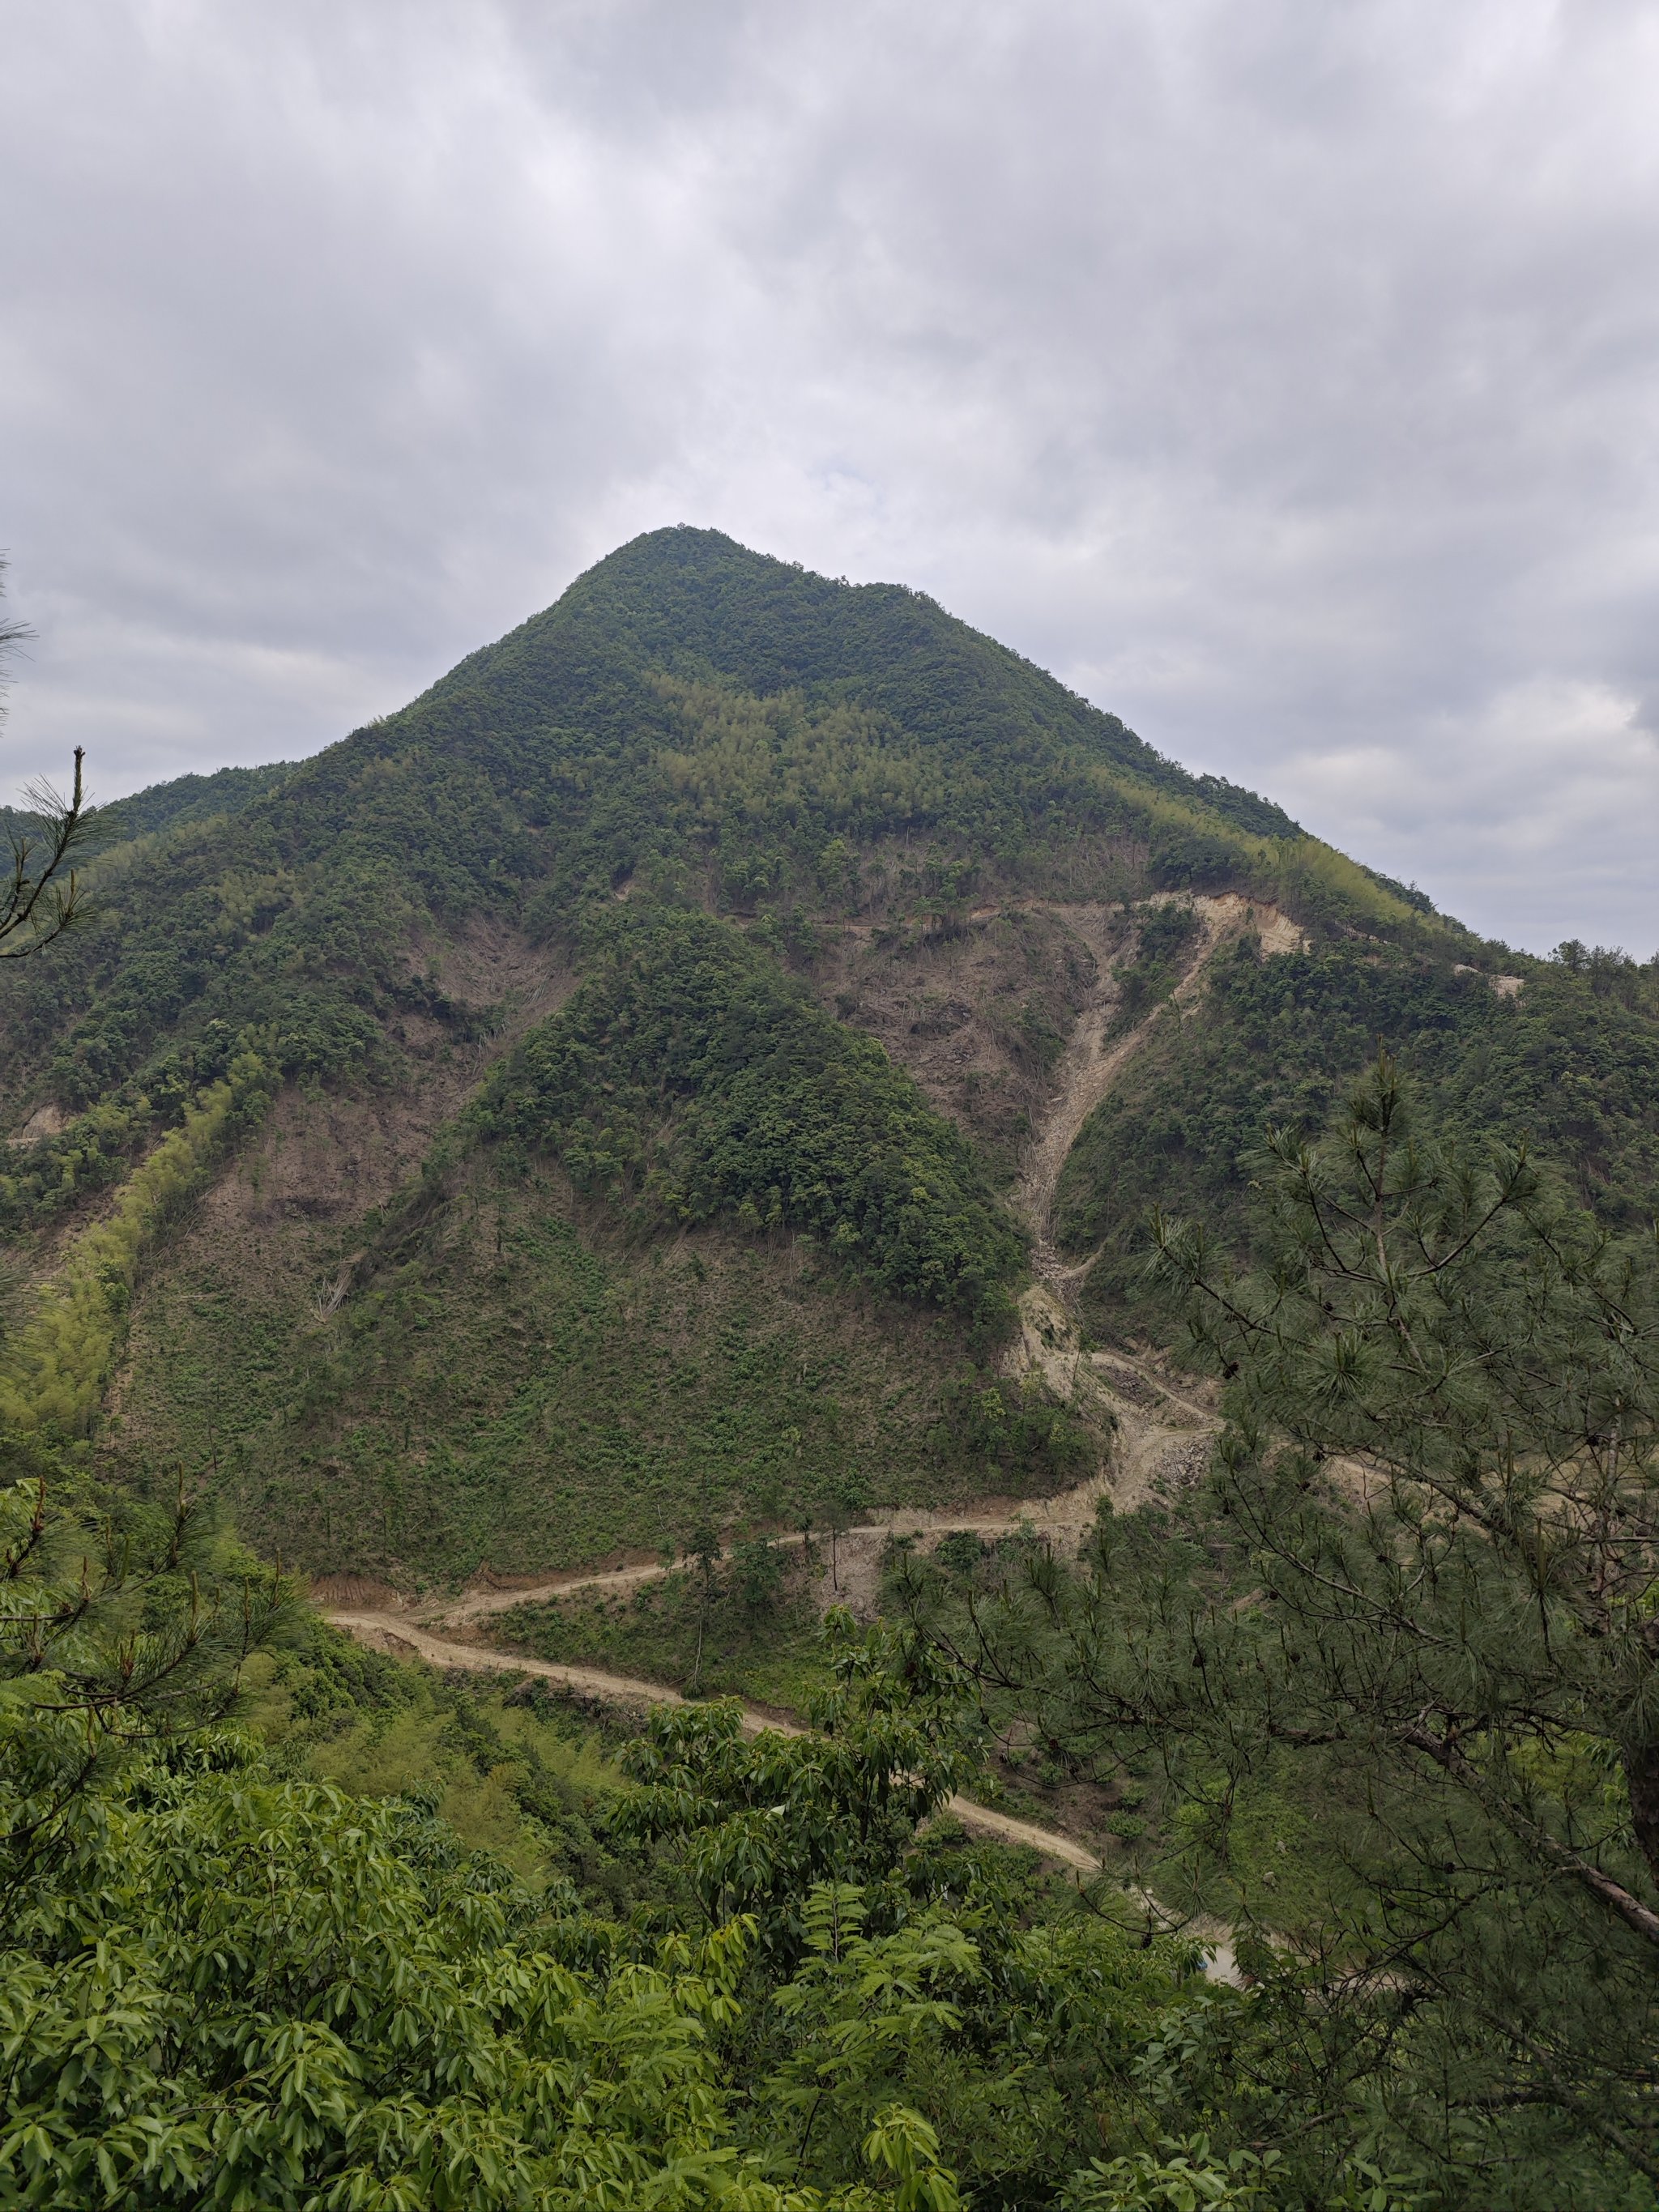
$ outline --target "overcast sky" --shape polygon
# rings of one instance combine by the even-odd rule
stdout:
[[[1,0],[0,176],[8,232],[0,302],[0,544],[11,556],[11,608],[37,629],[0,742],[0,787],[54,769],[82,741],[103,797],[190,769],[300,756],[394,707],[636,532],[685,520],[839,575],[906,580],[1045,665],[1174,757],[1267,791],[1310,827],[1486,930],[1540,951],[1571,933],[1650,954],[1659,942],[1659,8],[1616,0]]]

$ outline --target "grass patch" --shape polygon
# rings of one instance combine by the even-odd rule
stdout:
[[[696,1528],[799,1519],[855,1495],[862,1505],[949,1503],[991,1492],[1042,1494],[1077,1479],[1082,1443],[1057,1410],[1003,1397],[951,1321],[853,1291],[790,1242],[709,1230],[641,1247],[589,1226],[556,1170],[487,1151],[465,1161],[425,1219],[388,1227],[337,1311],[319,1320],[310,1294],[324,1265],[257,1263],[246,1236],[204,1215],[143,1291],[134,1317],[119,1423],[106,1437],[111,1472],[137,1484],[170,1486],[179,1466],[216,1488],[247,1537],[308,1573],[364,1572],[401,1582],[454,1583],[488,1562],[504,1572],[548,1572],[685,1544]]]
[[[629,1786],[599,1733],[533,1680],[514,1685],[453,1677],[367,1651],[313,1617],[297,1644],[255,1655],[245,1670],[245,1722],[267,1743],[283,1777],[326,1782],[362,1798],[417,1798],[435,1811],[467,1848],[491,1852],[533,1883],[574,1874],[604,1892],[608,1855],[599,1838],[605,1801]]]
[[[739,1559],[718,1563],[707,1573],[695,1565],[624,1593],[586,1592],[566,1601],[522,1606],[504,1618],[499,1632],[505,1642],[543,1658],[641,1676],[691,1695],[746,1697],[795,1711],[804,1711],[810,1693],[827,1686],[817,1613],[796,1569],[786,1584],[757,1600],[745,1576]]]

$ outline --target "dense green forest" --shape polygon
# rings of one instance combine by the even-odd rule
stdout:
[[[402,956],[409,937],[483,915],[524,916],[533,931],[565,933],[619,884],[741,909],[862,898],[948,916],[980,888],[1060,886],[1103,866],[1115,890],[1159,884],[1291,886],[1308,907],[1389,932],[1429,927],[1407,902],[1249,796],[1201,785],[1034,669],[897,586],[846,587],[744,552],[712,533],[680,532],[637,541],[575,584],[555,608],[458,668],[411,707],[288,772],[263,796],[192,829],[187,804],[161,862],[135,866],[112,854],[101,916],[46,973],[31,965],[5,977],[6,1092],[21,1104],[47,1095],[77,1120],[7,1185],[15,1218],[24,1219],[119,1167],[135,1144],[244,1049],[261,1049],[282,1079],[336,1080],[388,1071],[385,1023],[406,1010],[456,1018]]]
[[[1250,1239],[1251,1187],[1240,1165],[1273,1125],[1319,1130],[1381,1044],[1413,1073],[1439,1130],[1524,1138],[1568,1172],[1581,1198],[1608,1222],[1632,1228],[1659,1215],[1659,966],[1571,946],[1551,963],[1528,963],[1526,990],[1504,997],[1474,968],[1340,942],[1262,962],[1247,939],[1214,966],[1200,1016],[1165,1026],[1084,1128],[1061,1177],[1055,1227],[1066,1249],[1103,1255],[1089,1282],[1088,1304],[1103,1325],[1145,1314],[1146,1224],[1152,1209],[1198,1212],[1245,1247]]]
[[[206,775],[191,773],[148,787],[104,806],[94,817],[100,840],[106,843],[159,835],[185,826],[240,813],[257,800],[280,788],[292,772],[292,764],[281,763],[250,768],[226,767]]]
[[[670,1219],[695,1223],[726,1215],[756,1229],[803,1228],[890,1296],[957,1310],[992,1326],[1009,1315],[1023,1248],[964,1138],[929,1109],[913,1082],[876,1044],[835,1021],[743,935],[702,915],[676,915],[611,929],[605,963],[558,1016],[533,1032],[489,1084],[476,1112],[490,1133],[554,1146],[576,1186],[617,1199],[637,1191]]]
[[[289,763],[275,763],[257,767],[227,767],[208,774],[191,773],[146,787],[119,800],[89,807],[88,820],[96,847],[106,851],[112,846],[240,812],[258,799],[280,787],[292,770]],[[0,809],[0,835],[39,824],[42,817],[24,811]]]
[[[696,530],[638,538],[408,707],[304,763],[180,779],[95,814],[76,927],[0,972],[0,1906],[1,2198],[45,2206],[693,2206],[1146,2212],[1652,2212],[1659,1835],[1651,1629],[1659,1194],[1659,963],[1571,942],[1543,961],[1486,942],[1223,778],[1194,777],[1033,666],[902,586],[848,586]],[[443,1675],[395,1656],[397,1626],[504,1580],[514,1605],[464,1629],[471,1649],[672,1686],[694,1702],[642,1716],[522,1674]],[[1101,1872],[1082,1885],[953,1822],[955,1791],[1060,1826]],[[321,1605],[358,1606],[387,1650],[349,1644],[285,1577],[299,1571]],[[750,1740],[730,1693],[811,1725]],[[627,1563],[632,1581],[562,1595],[547,1578]]]
[[[1118,1826],[1149,1888],[1203,1907],[1314,1971],[1334,2042],[1339,2021],[1431,2203],[1648,2206],[1659,2175],[1654,2101],[1659,1987],[1659,1758],[1650,1617],[1659,1564],[1659,1238],[1652,1219],[1621,1237],[1597,1222],[1561,1175],[1497,1134],[1436,1133],[1435,1097],[1383,1058],[1313,1145],[1283,1128],[1255,1157],[1262,1266],[1243,1273],[1201,1220],[1155,1224],[1156,1262],[1194,1362],[1226,1379],[1225,1423],[1204,1477],[1168,1504],[1103,1518],[1074,1563],[1013,1550],[896,1561],[889,1601],[979,1683],[988,1718],[1133,1808]]]
[[[813,1734],[744,1740],[729,1705],[656,1715],[641,1737],[602,1740],[568,1710],[513,1693],[486,1698],[364,1656],[290,1618],[281,1586],[199,1524],[125,1509],[115,1552],[85,1512],[55,1510],[27,1483],[1,1496],[9,1576],[0,1765],[10,1811],[0,1863],[0,2005],[7,2086],[0,2162],[10,2202],[43,2206],[689,2206],[926,2208],[1061,2202],[1103,2212],[1169,2203],[1315,2203],[1391,2212],[1413,2202],[1341,2129],[1310,2112],[1345,2070],[1289,1990],[1248,1999],[1203,1978],[1194,1943],[1154,1935],[1042,1879],[1029,1856],[976,1844],[931,1816],[981,1756],[964,1679],[917,1643],[833,1623]],[[258,1686],[236,1719],[226,1716],[238,1664]],[[104,1573],[80,1573],[88,1542]]]

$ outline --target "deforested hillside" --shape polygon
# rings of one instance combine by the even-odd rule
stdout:
[[[886,1504],[1042,1498],[1138,1467],[1143,1346],[1163,1325],[1142,1270],[1149,1209],[1200,1207],[1244,1249],[1254,1234],[1246,1159],[1268,1120],[1315,1125],[1382,1044],[1414,1069],[1444,1127],[1529,1127],[1589,1201],[1627,1224],[1659,1198],[1655,972],[1579,948],[1544,963],[1486,945],[1243,790],[1187,773],[1029,664],[902,586],[848,586],[692,529],[636,539],[407,708],[295,767],[148,793],[95,871],[96,914],[44,958],[0,971],[0,1224],[7,1241],[0,1423],[14,1439],[64,1440],[120,1483],[208,1485],[252,1540],[311,1570],[404,1583],[547,1571],[687,1545],[699,1530],[842,1522]]]

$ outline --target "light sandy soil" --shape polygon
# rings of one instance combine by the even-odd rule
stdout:
[[[1109,1042],[1106,1034],[1120,994],[1106,969],[1077,1024],[1059,1071],[1057,1090],[1030,1152],[1015,1200],[1037,1239],[1037,1263],[1041,1270],[1064,1283],[1086,1273],[1091,1260],[1063,1267],[1048,1242],[1054,1196],[1061,1171],[1085,1121],[1109,1093],[1118,1077],[1171,1009],[1189,1002],[1201,986],[1205,970],[1219,946],[1253,930],[1260,938],[1263,957],[1304,950],[1305,939],[1297,927],[1275,908],[1229,895],[1152,900],[1146,904],[1189,903],[1201,925],[1199,942],[1170,1000],[1161,1003],[1133,1030]]]
[[[1490,988],[1500,998],[1511,998],[1520,994],[1524,986],[1524,979],[1518,975],[1487,973],[1468,963],[1454,963],[1453,973],[1456,975],[1471,975],[1486,974]]]
[[[1103,1486],[1119,1507],[1131,1507],[1195,1479],[1218,1418],[1198,1384],[1174,1385],[1149,1353],[1085,1352],[1068,1308],[1068,1296],[1093,1265],[1093,1258],[1062,1262],[1051,1241],[1052,1211],[1058,1180],[1082,1127],[1159,1025],[1195,996],[1218,948],[1254,932],[1265,957],[1304,950],[1306,939],[1292,921],[1272,906],[1228,895],[1187,899],[1201,924],[1198,944],[1172,995],[1126,1035],[1109,1041],[1106,1034],[1117,1001],[1116,987],[1105,973],[1079,1018],[1059,1072],[1055,1092],[1030,1153],[1015,1200],[1032,1233],[1035,1279],[1021,1299],[1021,1328],[1004,1362],[1012,1380],[1034,1375],[1081,1415],[1112,1434],[1111,1471]]]
[[[57,1103],[48,1101],[37,1108],[17,1132],[5,1140],[9,1145],[27,1148],[43,1139],[58,1135],[67,1125],[67,1115]]]

